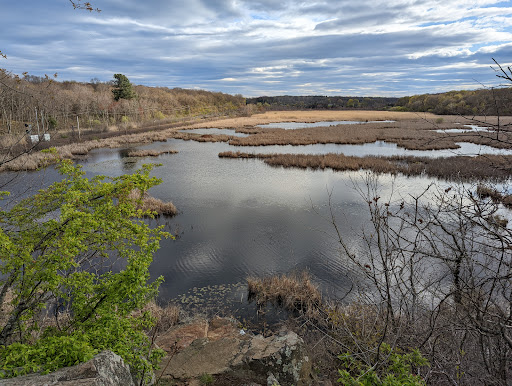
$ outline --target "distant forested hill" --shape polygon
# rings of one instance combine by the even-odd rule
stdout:
[[[428,112],[439,114],[485,115],[512,115],[512,88],[499,88],[497,89],[484,89],[468,91],[452,91],[444,93],[434,94],[424,94],[400,98],[393,109],[394,110]]]
[[[390,97],[363,97],[325,96],[292,96],[286,95],[284,96],[272,96],[274,97],[265,96],[253,98],[247,98],[247,104],[252,104],[261,106],[268,110],[292,110],[315,109],[364,109],[381,110],[388,109],[396,105],[398,98]]]
[[[442,93],[417,95],[399,98],[389,97],[355,97],[333,96],[265,96],[253,98],[247,98],[247,104],[252,104],[267,110],[336,109],[363,109],[426,112],[438,114],[487,115],[512,115],[512,88],[499,88],[497,89],[486,89],[467,91],[453,91]]]

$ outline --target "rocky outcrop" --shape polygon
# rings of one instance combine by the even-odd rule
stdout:
[[[310,362],[304,350],[302,339],[293,332],[289,331],[282,331],[278,334],[267,337],[260,335],[253,335],[237,328],[234,322],[228,319],[217,318],[210,321],[202,320],[196,320],[185,325],[177,326],[161,336],[156,341],[157,345],[168,352],[168,357],[164,358],[161,364],[161,369],[156,378],[165,378],[177,381],[182,381],[199,378],[205,374],[214,375],[225,375],[232,379],[250,380],[257,383],[266,385],[269,378],[281,385],[295,385],[306,384],[311,368]]]
[[[125,364],[121,357],[110,351],[104,351],[87,362],[74,366],[60,369],[57,371],[46,375],[32,374],[15,378],[0,380],[0,385],[7,386],[41,386],[45,385],[68,386],[78,385],[81,386],[116,386],[120,385],[127,386],[134,386],[129,366]]]

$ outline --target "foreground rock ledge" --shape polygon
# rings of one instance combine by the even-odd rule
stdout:
[[[32,374],[15,378],[0,380],[0,385],[13,386],[38,386],[47,385],[70,386],[74,385],[87,386],[116,386],[120,385],[127,386],[134,386],[129,366],[125,364],[121,357],[110,351],[104,351],[97,355],[92,359],[87,362],[71,367],[63,368],[55,372],[46,375]]]
[[[216,318],[210,321],[198,319],[184,325],[177,326],[157,338],[156,344],[167,352],[168,356],[162,360],[161,369],[156,375],[156,379],[161,378],[185,383],[198,378],[205,374],[214,375],[225,375],[232,379],[238,379],[243,383],[249,381],[260,384],[267,384],[268,377],[272,376],[282,385],[296,385],[309,384],[309,376],[311,369],[311,364],[305,352],[302,339],[293,332],[284,330],[275,335],[267,337],[246,333],[237,328],[234,321],[222,318]]]

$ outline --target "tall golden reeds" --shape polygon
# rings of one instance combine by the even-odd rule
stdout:
[[[278,275],[261,278],[251,277],[247,279],[248,284],[249,298],[254,298],[260,304],[270,302],[280,306],[290,311],[299,311],[311,318],[316,318],[322,306],[322,297],[320,292],[316,286],[312,283],[309,273],[304,271],[300,273],[285,275]]]

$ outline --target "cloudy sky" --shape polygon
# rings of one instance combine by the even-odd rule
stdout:
[[[112,79],[114,73],[124,73],[133,83],[154,86],[197,88],[247,96],[278,95],[400,96],[460,89],[472,89],[500,84],[491,67],[493,57],[504,65],[512,65],[512,1],[486,0],[338,0],[320,1],[262,0],[89,0],[101,13],[74,10],[69,0],[0,0],[0,50],[8,57],[0,60],[0,67],[19,74],[25,71],[35,75],[58,73],[58,79],[84,81],[96,78],[105,81]]]

